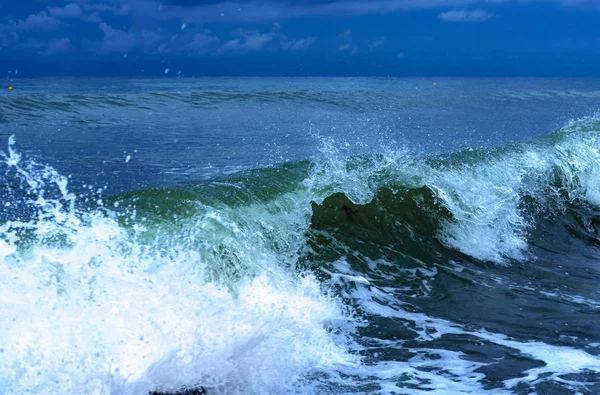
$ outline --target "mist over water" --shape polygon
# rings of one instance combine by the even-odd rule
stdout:
[[[57,393],[144,394],[154,391],[170,393],[203,386],[210,393],[596,393],[600,391],[600,278],[598,246],[600,227],[600,122],[595,114],[600,82],[548,80],[441,80],[434,89],[426,80],[341,79],[275,80],[206,80],[196,81],[24,81],[16,96],[2,96],[0,134],[7,136],[1,156],[0,261],[0,387],[8,393]]]

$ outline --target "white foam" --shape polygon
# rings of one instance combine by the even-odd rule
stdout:
[[[549,205],[556,169],[560,169],[562,190],[553,192],[557,195],[566,191],[570,201],[581,199],[600,207],[600,138],[597,118],[579,120],[564,128],[553,144],[523,144],[523,150],[508,150],[496,155],[488,155],[485,161],[479,161],[472,165],[461,165],[441,171],[424,169],[422,176],[423,183],[431,186],[452,212],[453,220],[446,223],[440,236],[447,245],[478,259],[505,264],[507,259],[522,260],[527,257],[527,235],[532,224],[528,223],[520,207],[522,195],[527,194],[540,202],[542,206]]]
[[[0,386],[5,393],[147,394],[149,390],[172,391],[203,384],[212,393],[249,393],[314,392],[316,384],[305,379],[308,375],[358,363],[359,359],[347,352],[347,336],[353,326],[336,300],[323,293],[315,277],[298,275],[285,264],[277,261],[281,256],[258,242],[264,234],[241,235],[235,219],[225,213],[199,218],[215,224],[198,230],[198,238],[216,226],[229,229],[240,238],[248,235],[248,240],[236,240],[223,233],[223,242],[234,242],[241,252],[257,249],[243,261],[234,287],[209,281],[211,262],[188,240],[169,240],[166,232],[156,231],[149,244],[143,243],[146,227],[140,225],[124,229],[109,212],[78,212],[73,208],[74,197],[68,193],[66,180],[51,169],[31,163],[23,164],[16,153],[10,152],[5,162],[28,186],[34,198],[28,204],[36,213],[30,221],[7,222],[0,227]],[[32,234],[27,240],[20,236],[24,230]],[[57,196],[48,197],[51,188]]]
[[[519,260],[524,259],[527,249],[527,234],[529,226],[520,209],[521,192],[526,189],[524,178],[532,172],[538,172],[546,166],[536,157],[516,153],[469,166],[462,166],[426,175],[426,183],[430,184],[452,213],[453,219],[444,224],[441,239],[449,246],[481,260],[505,264],[507,258]]]
[[[570,194],[571,198],[575,198],[582,197],[593,205],[600,206],[600,139],[597,119],[593,118],[575,122],[565,128],[568,134],[566,140],[555,145],[556,159],[556,164],[560,166],[563,171],[563,182],[571,189]]]
[[[483,392],[481,364],[465,360],[460,352],[429,350],[441,358],[428,358],[423,348],[407,363],[384,361],[365,367],[349,351],[347,336],[354,326],[335,299],[324,294],[314,277],[295,275],[292,259],[310,216],[308,202],[338,191],[347,192],[352,199],[364,203],[372,198],[392,168],[409,175],[416,185],[431,185],[453,213],[455,221],[445,224],[440,238],[451,247],[483,260],[505,263],[507,258],[522,259],[527,252],[527,224],[519,208],[519,194],[534,175],[545,175],[556,165],[565,171],[565,184],[573,195],[598,205],[600,193],[597,141],[592,135],[586,140],[575,136],[548,148],[527,148],[524,152],[473,166],[438,171],[424,167],[415,174],[402,156],[384,158],[367,171],[360,166],[353,168],[341,159],[319,166],[305,184],[308,190],[294,215],[275,215],[265,208],[260,217],[252,213],[257,207],[249,206],[236,213],[206,211],[193,225],[199,229],[186,236],[200,237],[199,242],[180,245],[158,231],[155,245],[146,245],[138,235],[144,228],[123,229],[113,217],[98,213],[77,213],[74,209],[75,198],[68,193],[67,180],[50,168],[33,164],[26,166],[11,145],[4,161],[36,196],[29,203],[39,214],[29,222],[10,222],[0,225],[0,388],[9,393],[51,393],[140,394],[152,390],[172,391],[201,384],[217,393],[319,392],[305,377],[324,371],[345,386],[350,380],[337,372],[377,382],[383,392],[398,391],[397,382],[404,373],[418,389],[402,388],[402,393],[468,393]],[[409,311],[389,292],[376,289],[367,275],[346,272],[341,261],[334,266],[342,273],[329,272],[335,278],[352,284],[351,297],[369,314],[413,321],[420,341],[430,341],[448,334],[468,335],[516,350],[546,364],[526,371],[526,376],[505,381],[505,387],[512,388],[522,382],[561,380],[562,375],[587,371],[600,372],[599,358],[580,350],[534,342],[523,342],[483,330],[471,331],[453,322]],[[211,267],[220,265],[207,259],[198,244],[217,246],[216,240],[236,253],[242,273],[234,285],[209,281]],[[277,232],[279,227],[289,230],[288,249],[269,248],[268,232]],[[23,229],[34,232],[34,242],[28,245],[18,236]],[[250,226],[248,218],[264,219]],[[243,240],[240,230],[252,230]]]
[[[489,332],[484,329],[476,330],[469,330],[458,324],[446,320],[428,316],[422,313],[412,312],[402,308],[402,304],[391,295],[376,288],[364,286],[351,292],[352,296],[366,312],[378,316],[400,318],[414,323],[420,341],[430,341],[446,335],[469,335],[502,346],[517,350],[522,354],[535,360],[543,362],[544,366],[526,370],[524,376],[503,381],[505,388],[510,389],[521,383],[535,384],[542,380],[547,381],[555,381],[569,384],[572,388],[585,387],[585,383],[565,380],[561,376],[586,372],[600,373],[600,357],[575,348],[556,346],[537,341],[518,341],[501,334]],[[435,393],[463,393],[484,392],[481,381],[484,376],[475,369],[489,364],[472,362],[461,358],[462,353],[438,349],[410,349],[418,355],[405,363],[394,362],[393,375],[386,374],[390,361],[383,361],[369,369],[370,374],[392,382],[402,378],[403,373],[414,379],[414,384],[419,384],[419,390],[402,389],[402,393],[420,393],[431,390]],[[485,393],[507,393],[503,388]],[[422,358],[428,352],[437,358]],[[404,346],[398,342],[397,348]]]
[[[238,297],[212,284],[203,284],[196,273],[184,272],[173,263],[152,274],[123,266],[119,258],[110,261],[102,260],[96,270],[74,267],[76,250],[65,255],[56,251],[35,252],[36,259],[23,262],[19,269],[0,269],[0,319],[3,324],[0,334],[0,344],[4,345],[0,362],[0,385],[7,392],[135,394],[156,390],[174,391],[184,386],[203,385],[217,393],[243,392],[262,393],[297,388],[304,374],[353,361],[345,352],[343,344],[336,344],[326,327],[344,319],[335,303],[322,295],[315,280],[307,276],[298,282],[273,284],[265,275],[240,284]],[[58,275],[45,264],[60,266],[62,284],[55,284],[51,276]]]

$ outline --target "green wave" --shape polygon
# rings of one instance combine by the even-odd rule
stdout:
[[[332,244],[339,243],[352,250],[376,257],[383,247],[426,261],[432,261],[441,254],[462,254],[483,261],[505,262],[522,259],[529,245],[538,243],[538,228],[553,226],[556,237],[564,237],[565,230],[573,237],[583,238],[594,244],[598,239],[598,223],[595,197],[600,195],[598,154],[600,133],[600,121],[592,118],[580,120],[550,134],[525,142],[491,149],[469,150],[424,158],[401,156],[392,160],[381,154],[347,158],[332,157],[331,161],[304,161],[239,173],[232,177],[178,188],[135,191],[112,197],[107,201],[110,209],[118,202],[122,221],[131,222],[131,210],[157,229],[194,238],[194,230],[210,211],[220,213],[242,227],[237,239],[253,232],[264,232],[269,226],[277,228],[277,221],[294,220],[298,225],[292,229],[282,228],[282,232],[270,232],[268,245],[291,245],[302,250],[302,245],[290,243],[289,239],[302,239],[311,251],[310,261],[335,260]],[[284,231],[295,232],[293,236],[283,234]]]

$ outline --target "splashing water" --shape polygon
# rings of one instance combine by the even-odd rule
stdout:
[[[68,189],[68,179],[50,167],[20,157],[11,138],[3,160],[3,205],[0,235],[0,387],[11,393],[63,393],[146,394],[151,391],[174,392],[203,385],[211,393],[451,393],[540,391],[538,385],[554,385],[583,393],[596,384],[600,369],[596,349],[597,285],[593,268],[584,266],[596,258],[593,247],[564,264],[558,255],[543,255],[549,244],[566,239],[576,247],[597,242],[599,137],[597,118],[579,120],[554,133],[526,142],[488,150],[471,150],[421,159],[401,149],[379,154],[345,157],[334,141],[322,141],[322,159],[259,169],[197,186],[132,191],[116,196],[102,197],[103,187],[77,196]],[[589,328],[566,331],[562,330],[571,322],[588,322]]]
[[[311,392],[314,384],[307,380],[308,375],[333,369],[338,365],[357,363],[357,359],[346,352],[345,337],[333,334],[332,329],[349,324],[337,301],[323,292],[314,277],[263,264],[268,270],[248,268],[250,275],[238,277],[235,294],[227,286],[207,280],[207,264],[199,252],[181,246],[165,251],[162,239],[175,236],[158,232],[153,245],[142,242],[145,225],[139,221],[127,229],[120,224],[118,215],[105,208],[85,209],[67,189],[67,179],[50,167],[24,161],[14,149],[11,137],[7,154],[3,154],[6,176],[24,188],[18,200],[15,188],[8,191],[13,203],[29,208],[30,217],[6,221],[0,228],[0,335],[0,387],[8,393],[47,393],[144,394],[150,391],[175,391],[202,385],[214,393]],[[272,264],[274,258],[269,251],[263,251],[264,259]]]

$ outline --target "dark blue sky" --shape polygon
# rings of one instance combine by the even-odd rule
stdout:
[[[262,75],[484,76],[600,76],[600,0],[296,0],[282,1],[264,0],[232,1],[170,0],[12,0],[0,3],[0,75],[37,76],[145,76]]]

